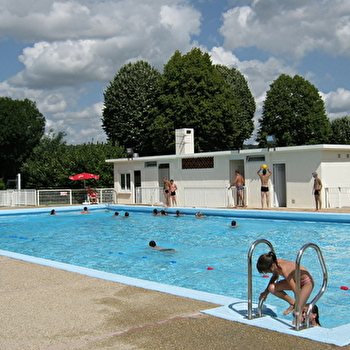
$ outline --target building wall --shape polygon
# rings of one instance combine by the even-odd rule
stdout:
[[[133,204],[135,198],[134,187],[134,170],[141,170],[141,187],[157,187],[162,186],[158,168],[160,164],[169,164],[169,179],[173,179],[178,187],[178,206],[186,205],[185,197],[191,190],[195,197],[203,195],[203,188],[216,188],[224,197],[228,197],[228,205],[232,205],[232,193],[226,189],[234,179],[234,171],[238,168],[246,180],[246,199],[248,207],[257,208],[261,207],[261,194],[260,190],[261,184],[257,172],[262,164],[267,164],[273,170],[275,164],[285,168],[285,206],[289,208],[311,208],[315,206],[312,191],[313,183],[312,172],[316,171],[323,182],[324,186],[333,186],[350,187],[350,146],[336,147],[325,145],[307,146],[280,148],[275,151],[266,149],[237,151],[217,152],[201,154],[137,158],[130,161],[123,159],[113,160],[115,177],[114,184],[118,194],[118,203]],[[199,158],[202,157],[214,157],[214,168],[182,169],[182,158]],[[124,173],[130,173],[131,185],[131,191],[122,191],[120,185],[120,176]],[[274,173],[270,179],[269,189],[270,187],[271,207],[281,204],[276,202],[277,194],[274,187]],[[157,167],[145,167],[145,162],[157,162]],[[325,200],[325,191],[321,191],[324,202]]]

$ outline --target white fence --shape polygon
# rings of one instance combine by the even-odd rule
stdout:
[[[0,207],[15,207],[36,206],[59,205],[88,204],[85,189],[79,190],[66,189],[44,190],[24,189],[26,190],[6,190],[0,191]],[[184,190],[177,194],[178,202],[180,206],[189,207],[230,207],[236,205],[236,190],[233,186],[232,190],[228,191],[226,187],[185,187]],[[325,202],[324,206],[327,208],[339,208],[350,207],[350,187],[325,187]],[[136,204],[157,205],[164,205],[164,200],[163,189],[160,187],[138,187],[136,190]],[[104,189],[96,189],[100,204],[113,204],[117,203],[117,192],[112,188],[106,188]],[[247,187],[244,188],[244,197],[247,198]]]
[[[184,202],[185,206],[190,207],[204,207],[202,208],[211,207],[228,207],[228,192],[227,187],[210,187],[212,188],[204,187],[184,187]]]
[[[328,208],[337,208],[350,207],[350,187],[326,187],[325,190],[325,207]]]
[[[0,191],[0,207],[11,207],[32,206],[36,206],[36,191],[34,190],[28,189],[30,190],[6,190]]]
[[[137,187],[136,190],[136,204],[160,205],[164,203],[163,187]]]
[[[10,190],[0,191],[0,207],[13,207],[36,206],[61,205],[89,204],[85,189],[77,190],[67,189],[45,190],[40,190],[26,189],[24,190]],[[115,190],[111,188],[106,188],[102,189],[95,189],[98,196],[98,202],[101,204],[115,204],[117,201],[117,194]]]
[[[179,206],[188,207],[204,207],[202,208],[210,207],[225,208],[236,205],[236,189],[234,186],[231,191],[224,187],[185,187],[183,191],[177,192],[177,201]],[[165,201],[162,187],[138,187],[136,190],[136,204],[155,205],[164,205]],[[244,192],[245,199],[247,194],[247,190],[245,187]]]

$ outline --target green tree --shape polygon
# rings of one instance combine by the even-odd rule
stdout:
[[[59,132],[57,135],[51,132],[47,135],[43,136],[38,146],[34,148],[31,155],[21,167],[22,183],[24,188],[33,188],[37,189],[44,188],[51,188],[60,187],[65,176],[64,164],[62,163],[62,159],[65,152],[66,143],[62,139],[67,135],[63,132]]]
[[[155,113],[156,117],[154,122],[150,129],[151,135],[155,149],[161,154],[174,153],[175,145],[175,129],[184,128],[193,128],[195,137],[195,152],[214,151],[232,149],[249,137],[252,130],[252,122],[248,122],[247,130],[242,124],[238,110],[240,105],[239,96],[236,95],[231,83],[226,81],[222,73],[212,64],[209,54],[203,53],[199,48],[195,48],[183,56],[178,50],[164,67],[164,72],[160,81],[160,86]]]
[[[129,63],[121,68],[104,92],[104,105],[102,121],[102,126],[106,134],[109,141],[118,142],[121,146],[132,148],[137,152],[144,155],[152,153],[152,143],[149,137],[147,130],[149,126],[153,121],[152,110],[153,109],[158,89],[158,83],[161,73],[154,69],[146,61],[139,61],[135,63]]]
[[[276,146],[284,146],[307,145],[325,143],[329,142],[331,131],[330,122],[326,114],[324,103],[317,88],[308,81],[296,74],[293,78],[287,75],[283,74],[271,84],[264,103],[263,110],[263,117],[259,119],[260,125],[257,139],[260,147],[267,147],[266,135],[274,135],[276,139]]]
[[[241,134],[237,135],[236,142],[237,147],[241,148],[243,144],[244,140],[250,137],[254,129],[254,124],[253,120],[256,107],[255,101],[253,96],[250,90],[247,82],[244,76],[237,69],[233,68],[229,68],[225,66],[221,65],[216,65],[215,67],[220,73],[233,90],[234,95],[237,100],[237,120],[240,125],[240,133]]]
[[[87,180],[86,185],[90,184],[94,186],[103,187],[114,187],[114,171],[113,164],[109,163],[106,163],[106,159],[125,158],[126,156],[124,149],[112,142],[105,143],[88,143],[80,145],[71,145],[67,146],[65,160],[67,169],[69,169],[68,174],[66,170],[67,177],[80,173],[85,172],[101,175],[99,180]],[[84,184],[83,181],[74,181],[67,179],[69,188],[83,188]]]
[[[69,176],[84,172],[92,173],[100,175],[100,180],[87,180],[85,184],[97,187],[113,187],[114,183],[113,172],[113,165],[105,162],[106,159],[117,158],[122,158],[126,156],[124,150],[111,142],[105,143],[90,143],[79,145],[67,145],[63,139],[66,135],[61,131],[57,135],[51,132],[49,135],[43,137],[39,144],[33,151],[31,156],[21,168],[22,179],[24,188],[33,188],[37,189],[46,188],[82,188],[84,187],[84,181],[73,181],[69,179]]]
[[[3,177],[5,182],[9,179],[15,177],[24,161],[29,157],[35,147],[39,144],[40,140],[44,133],[45,123],[45,117],[39,111],[36,106],[35,102],[28,99],[20,100],[14,100],[8,97],[0,97],[0,122],[1,126],[0,133],[0,177]]]
[[[338,118],[331,121],[332,136],[331,137],[331,143],[338,144],[350,144],[350,116],[343,116],[345,117]]]

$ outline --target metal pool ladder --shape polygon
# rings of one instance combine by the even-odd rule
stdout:
[[[264,239],[257,239],[251,246],[248,253],[248,314],[247,318],[251,320],[252,318],[253,320],[252,309],[252,259],[253,253],[255,249],[258,244],[264,243],[268,245],[271,251],[275,252],[273,246],[268,240]],[[262,314],[263,300],[260,300],[258,306],[258,314],[254,316],[256,317],[262,317]]]
[[[325,263],[320,248],[316,244],[310,243],[306,243],[299,251],[296,260],[296,285],[300,287],[300,264],[301,258],[305,250],[310,247],[315,249],[318,255],[318,257],[323,273],[323,283],[320,290],[314,298],[309,304],[309,305],[306,317],[306,328],[310,327],[310,323],[309,316],[313,307],[325,292],[328,282],[328,275]],[[263,300],[260,300],[258,304],[257,314],[253,317],[252,310],[252,259],[253,253],[255,249],[258,244],[264,243],[268,245],[271,251],[275,252],[272,244],[268,240],[264,239],[257,239],[251,246],[248,253],[248,314],[247,318],[251,320],[253,318],[262,317]],[[295,305],[295,310],[299,310],[299,311],[295,312],[295,329],[300,331],[300,324],[296,322],[297,320],[298,312],[300,313],[300,290],[297,287]]]
[[[306,243],[299,251],[296,260],[296,286],[300,286],[300,264],[301,258],[304,252],[308,248],[314,248],[317,253],[319,262],[321,266],[323,274],[323,282],[321,288],[317,294],[309,304],[308,309],[306,316],[306,328],[310,328],[310,319],[309,317],[313,307],[325,292],[328,282],[328,274],[327,270],[322,253],[319,247],[315,244],[311,243]],[[295,305],[295,329],[300,331],[300,324],[297,319],[298,314],[303,311],[300,308],[300,288],[297,288],[295,298],[296,296]]]

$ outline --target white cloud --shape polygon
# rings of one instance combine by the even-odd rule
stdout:
[[[200,21],[200,13],[189,6],[173,4],[175,1],[167,1],[170,5],[162,5],[156,2],[133,1],[129,0],[116,3],[92,3],[89,7],[74,2],[54,3],[47,13],[35,12],[31,11],[21,19],[21,28],[17,27],[18,21],[12,18],[7,19],[8,25],[15,30],[40,40],[30,47],[25,48],[19,59],[25,68],[9,80],[10,85],[38,88],[51,88],[55,86],[76,86],[86,82],[97,81],[107,82],[111,80],[118,69],[127,62],[143,59],[148,61],[161,68],[177,48],[186,51],[191,48],[191,35],[199,33]],[[30,34],[34,27],[37,32]],[[20,15],[11,14],[16,17]]]
[[[343,55],[350,56],[350,2],[346,0],[297,0],[285,0],[281,1],[267,0],[255,0],[251,6],[234,7],[223,13],[223,25],[220,30],[225,39],[225,48],[233,50],[240,47],[249,47],[254,46],[277,55],[283,55],[289,58],[303,58],[309,51],[320,50],[332,54],[336,52]]]
[[[0,82],[0,95],[20,99],[28,98],[37,102],[37,106],[47,119],[47,130],[66,131],[68,143],[106,140],[101,125],[103,91],[92,94],[112,80],[116,72],[126,63],[144,59],[160,70],[177,49],[186,54],[193,46],[199,46],[193,39],[207,23],[201,23],[202,15],[191,4],[191,0],[121,0],[117,1],[87,0],[38,0],[31,2],[24,0],[0,0],[0,37],[24,40],[27,44],[19,58],[24,68],[6,81]],[[213,62],[237,68],[246,78],[257,103],[255,122],[261,116],[262,104],[270,84],[282,73],[293,76],[299,72],[289,62],[302,57],[310,51],[318,50],[350,56],[350,0],[240,0],[238,6],[224,11],[221,32],[225,40],[224,47],[214,47],[209,51]],[[332,118],[349,110],[349,90],[339,89],[324,96],[328,112]],[[255,46],[268,54],[264,60],[259,59],[239,60],[234,49]],[[222,6],[222,1],[218,1],[218,5]],[[238,1],[229,1],[235,5]]]
[[[339,88],[335,91],[332,91],[327,94],[321,94],[325,102],[326,107],[328,115],[331,120],[337,118],[345,116],[350,116],[350,91],[343,88]]]
[[[106,135],[103,130],[101,120],[103,103],[100,102],[74,112],[70,111],[55,113],[47,120],[46,130],[54,129],[54,130],[66,132],[69,137],[70,143],[78,144],[88,142],[102,142],[106,141]]]

